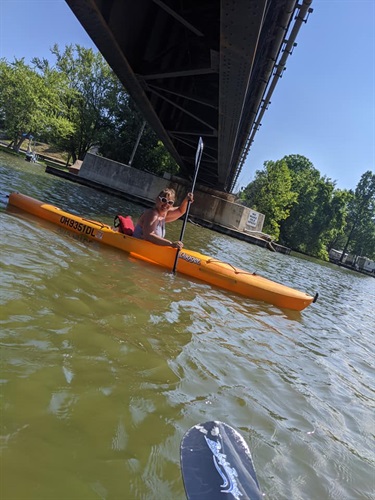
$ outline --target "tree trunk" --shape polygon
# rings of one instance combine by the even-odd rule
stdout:
[[[25,138],[22,137],[22,138],[17,141],[19,142],[15,142],[13,147],[14,151],[16,151],[18,154],[20,150],[23,143],[25,139]]]
[[[14,141],[13,150],[19,153],[20,150],[22,145],[25,140],[30,139],[31,134],[29,133],[26,135],[17,135],[17,136]]]
[[[344,256],[348,248],[350,241],[351,241],[353,232],[356,226],[356,223],[354,223],[350,232],[347,240],[340,258],[339,262],[342,262],[344,258]]]
[[[72,158],[72,164],[74,164],[75,163],[77,159],[77,155],[75,149],[74,141],[73,140],[71,136],[69,143],[70,141],[70,152],[69,154]]]

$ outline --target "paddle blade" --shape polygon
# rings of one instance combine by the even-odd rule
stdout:
[[[250,451],[242,436],[234,429],[228,425],[217,421],[211,421],[193,426],[184,436],[181,443],[181,466],[186,495],[189,500],[217,500],[221,498],[228,500],[234,499],[239,500],[257,500],[262,498]]]

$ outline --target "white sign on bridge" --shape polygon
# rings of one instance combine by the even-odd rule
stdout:
[[[246,222],[247,226],[248,226],[252,228],[256,228],[258,223],[259,215],[260,215],[259,213],[252,210],[251,210],[248,217],[247,224]]]

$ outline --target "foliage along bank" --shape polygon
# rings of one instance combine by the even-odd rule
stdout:
[[[23,59],[9,63],[4,59],[0,60],[0,127],[5,130],[12,142],[13,149],[18,152],[24,140],[33,136],[36,140],[50,144],[69,154],[71,163],[84,159],[85,154],[95,145],[105,157],[128,164],[144,121],[132,100],[100,53],[96,53],[79,45],[68,45],[62,52],[56,44],[51,50],[55,60],[54,66],[46,59],[34,58],[31,65],[26,65]],[[174,174],[178,172],[178,166],[151,128],[146,125],[132,166],[142,170],[146,169],[156,174],[167,172]]]
[[[242,203],[264,214],[265,218],[264,231],[272,236],[277,241],[297,251],[323,259],[328,261],[328,251],[333,248],[343,250],[343,255],[348,252],[375,259],[375,174],[368,170],[363,174],[355,190],[341,190],[335,188],[335,182],[321,174],[308,159],[300,155],[289,155],[276,162],[268,161],[264,163],[264,169],[256,171],[254,180],[240,192],[239,197]]]

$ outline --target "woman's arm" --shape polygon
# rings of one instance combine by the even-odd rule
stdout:
[[[188,193],[184,199],[179,207],[174,207],[168,210],[168,212],[166,216],[166,222],[171,222],[178,219],[179,218],[186,213],[188,202],[192,203],[194,200],[193,193]]]

